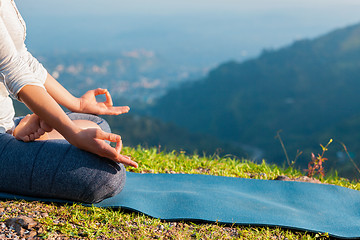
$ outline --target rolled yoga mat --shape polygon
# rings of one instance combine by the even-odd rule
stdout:
[[[246,179],[216,176],[183,174],[149,174],[127,173],[127,182],[124,189],[120,194],[102,201],[94,206],[110,208],[122,208],[143,213],[152,217],[170,221],[188,220],[193,221],[213,222],[251,226],[278,226],[291,229],[319,233],[327,233],[331,236],[348,239],[360,238],[360,192],[338,186],[299,182],[290,182],[267,180]],[[51,201],[56,202],[60,201],[53,199],[29,198],[22,196],[0,193],[1,198]]]

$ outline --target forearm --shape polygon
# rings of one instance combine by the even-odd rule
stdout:
[[[82,129],[76,126],[68,117],[57,103],[47,91],[39,86],[27,85],[21,89],[18,96],[29,108],[50,126],[57,130],[69,143],[79,148],[110,159],[114,161],[123,163],[135,167],[139,165],[128,157],[120,154],[122,146],[121,137],[115,134],[105,132],[97,128]],[[112,142],[116,142],[116,147],[113,148],[103,140],[107,140]]]
[[[49,74],[48,73],[46,81],[44,85],[47,91],[52,98],[59,104],[74,112],[79,112],[80,110],[80,103],[79,99],[75,97],[69,92],[57,81]]]
[[[43,88],[36,86],[28,85],[23,87],[19,93],[19,98],[36,114],[50,126],[57,130],[61,134],[71,143],[74,144],[72,136],[81,130],[68,118],[68,117],[54,99]]]

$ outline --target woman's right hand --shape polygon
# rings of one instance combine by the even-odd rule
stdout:
[[[123,163],[130,166],[138,167],[138,164],[126,156],[120,154],[122,146],[121,137],[118,135],[111,133],[107,133],[97,128],[92,128],[82,129],[74,124],[64,112],[55,100],[46,92],[44,88],[33,85],[25,85],[20,91],[18,95],[21,100],[41,119],[47,123],[52,128],[56,130],[71,144],[79,148],[97,155],[108,158],[116,162]],[[112,147],[103,140],[107,140],[111,142],[116,142],[116,147]]]
[[[113,161],[137,168],[138,164],[129,157],[124,155],[120,154],[122,147],[122,141],[120,136],[116,134],[110,133],[105,132],[100,129],[96,128],[90,128],[86,129],[80,129],[71,139],[67,139],[70,143],[77,147],[86,151],[91,152],[97,155],[113,160]],[[115,148],[104,141],[106,140],[117,143]]]

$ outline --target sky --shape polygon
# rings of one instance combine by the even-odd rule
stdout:
[[[336,11],[340,13],[345,10],[347,12],[352,9],[353,13],[357,13],[355,8],[360,7],[359,1],[355,0],[273,0],[184,0],[180,1],[168,0],[134,0],[130,1],[126,0],[102,0],[100,5],[98,0],[54,0],[50,1],[46,0],[17,0],[15,3],[30,15],[56,15],[67,16],[81,14],[107,15],[110,14],[158,14],[167,15],[180,14],[192,12],[219,12],[228,13],[232,12],[241,14],[242,13],[270,12],[277,11],[293,11],[295,15],[299,11],[305,10],[326,11]]]
[[[27,24],[28,34],[27,44],[29,49],[39,53],[57,51],[89,51],[98,52],[127,51],[142,49],[153,51],[164,59],[179,64],[205,66],[209,66],[230,60],[240,61],[257,56],[264,49],[276,49],[290,44],[296,40],[314,38],[332,30],[360,22],[360,0],[354,0],[222,0],[183,0],[179,1],[167,0],[135,0],[129,1],[115,0],[15,0]]]

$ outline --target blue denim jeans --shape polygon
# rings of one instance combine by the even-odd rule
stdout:
[[[125,184],[126,174],[124,166],[107,159],[79,149],[71,145],[65,140],[58,140],[36,141],[27,143],[16,140],[11,134],[0,134],[0,191],[8,193],[38,197],[63,199],[88,203],[95,203],[119,193],[123,188]],[[110,128],[108,124],[104,119],[90,114],[68,113],[69,118],[73,120],[81,119],[96,122],[105,132],[110,132]],[[14,119],[16,125],[20,122],[21,118]]]

